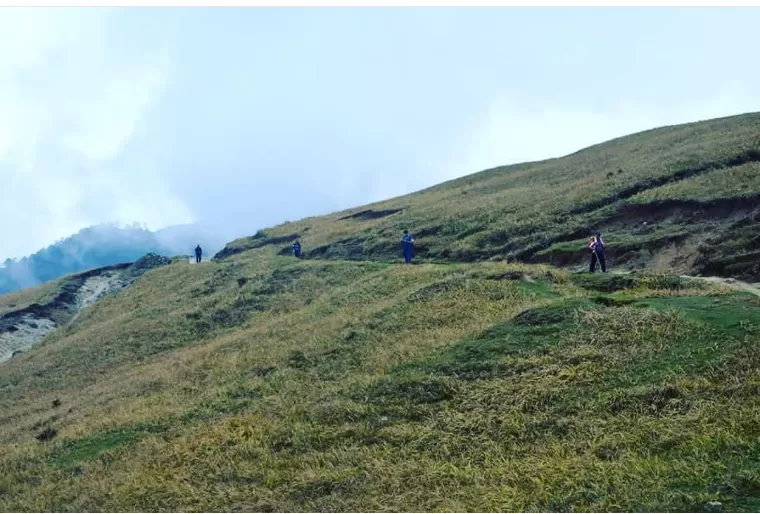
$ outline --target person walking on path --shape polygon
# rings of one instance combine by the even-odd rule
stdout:
[[[605,252],[605,244],[602,238],[601,233],[597,231],[591,238],[589,244],[589,249],[591,253],[590,272],[593,273],[596,271],[596,265],[598,261],[602,271],[605,274],[607,270]]]
[[[413,256],[413,247],[414,239],[412,235],[405,230],[403,238],[402,237],[403,251],[406,264],[411,264]]]

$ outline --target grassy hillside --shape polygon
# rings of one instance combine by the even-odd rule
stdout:
[[[12,311],[25,308],[34,303],[45,303],[53,298],[61,287],[60,280],[55,280],[46,283],[40,286],[10,293],[0,294],[0,316]]]
[[[590,149],[565,159],[489,171],[403,198],[345,213],[288,224],[230,244],[218,261],[197,265],[179,261],[147,272],[130,286],[84,310],[73,323],[50,334],[41,345],[0,365],[0,511],[597,511],[757,511],[760,507],[760,297],[719,284],[651,271],[601,275],[581,274],[547,265],[499,261],[504,253],[538,261],[574,251],[571,228],[602,214],[618,218],[619,233],[603,227],[610,241],[655,241],[685,231],[690,245],[744,219],[733,232],[749,239],[753,206],[691,225],[680,218],[666,218],[649,232],[622,231],[628,221],[618,215],[660,188],[633,190],[628,175],[655,182],[701,151],[713,130],[712,158],[726,162],[752,151],[749,142],[760,118],[749,116],[646,133]],[[661,185],[664,194],[701,202],[703,180],[714,184],[721,172],[753,179],[754,175],[732,165]],[[406,267],[395,258],[397,235],[407,225],[419,238],[427,263]],[[628,199],[551,222],[564,213],[625,190]],[[300,232],[311,257],[302,261],[279,255]],[[0,309],[52,295],[55,286],[0,301]],[[629,167],[609,178],[595,179],[600,162],[621,163],[623,154]],[[642,160],[663,168],[634,168],[636,148],[650,148]],[[541,246],[518,231],[543,225]],[[715,259],[730,259],[729,249],[707,244]],[[685,144],[694,145],[692,153],[673,150]],[[652,247],[662,260],[669,247]],[[583,197],[586,182],[595,196]]]
[[[252,238],[235,241],[219,254],[222,258],[242,249],[271,244],[286,253],[288,243],[300,235],[307,257],[319,258],[388,260],[399,258],[401,232],[407,227],[417,238],[417,255],[427,261],[514,260],[576,266],[586,260],[585,243],[590,231],[599,229],[605,234],[613,267],[714,274],[760,281],[760,117],[757,113],[653,130],[601,144],[560,159],[502,167],[471,175],[410,195],[340,213],[282,225]]]
[[[119,296],[106,298],[68,328],[53,334],[39,349],[14,359],[0,368],[0,458],[7,465],[0,481],[0,509],[5,511],[202,510],[296,511],[309,510],[704,510],[705,503],[719,500],[735,511],[760,508],[758,462],[760,298],[668,276],[586,276],[541,267],[499,263],[406,266],[367,262],[299,261],[253,252],[227,263],[196,266],[180,263],[150,272]]]

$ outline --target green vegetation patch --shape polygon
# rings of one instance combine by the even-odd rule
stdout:
[[[131,426],[123,426],[92,434],[83,438],[66,441],[55,448],[48,457],[48,462],[53,466],[70,468],[97,458],[104,453],[131,446],[142,439],[149,436],[163,433],[168,429],[168,424],[159,422],[142,423]]]

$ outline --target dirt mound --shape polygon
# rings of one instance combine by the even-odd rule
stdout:
[[[144,270],[151,269],[162,266],[170,264],[172,262],[170,258],[153,253],[148,253],[143,257],[130,266],[130,269],[135,270]]]
[[[126,286],[141,276],[148,271],[163,266],[168,265],[172,263],[172,259],[153,253],[149,253],[139,259],[125,270],[121,277]]]

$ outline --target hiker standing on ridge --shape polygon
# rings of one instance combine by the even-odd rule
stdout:
[[[200,245],[197,245],[195,249],[196,263],[201,263],[202,257],[202,247],[201,249]]]
[[[301,245],[300,243],[297,239],[293,245],[292,244],[293,252],[293,253],[296,258],[300,258],[301,256]]]
[[[594,273],[596,269],[596,263],[599,262],[602,272],[606,273],[607,269],[606,265],[605,248],[605,244],[602,238],[601,233],[597,231],[591,238],[589,244],[589,251],[592,253],[590,265],[590,272]]]
[[[404,256],[406,264],[411,264],[413,255],[413,247],[414,239],[412,235],[405,230],[404,235],[402,239],[403,249]]]

